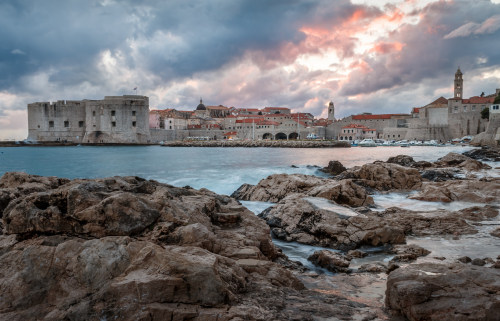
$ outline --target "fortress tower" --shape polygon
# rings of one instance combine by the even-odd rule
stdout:
[[[463,99],[463,80],[462,75],[463,75],[460,69],[461,68],[458,68],[456,74],[455,72],[454,89],[454,98],[457,99]]]
[[[331,100],[329,103],[328,110],[328,120],[332,120],[333,121],[335,120],[334,111],[335,107],[334,109],[334,104]]]

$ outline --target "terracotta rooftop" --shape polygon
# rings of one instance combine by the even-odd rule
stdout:
[[[468,99],[464,99],[463,98],[462,103],[467,104],[484,104],[493,103],[495,99],[495,97],[485,97],[473,96]]]
[[[427,105],[425,106],[436,105],[447,105],[448,103],[448,99],[447,99],[442,96],[440,97],[434,101],[430,103]]]

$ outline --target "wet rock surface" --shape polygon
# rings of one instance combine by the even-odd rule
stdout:
[[[262,180],[256,185],[244,184],[230,196],[240,200],[250,201],[279,202],[288,195],[294,193],[299,193],[305,196],[321,197],[330,200],[334,201],[339,204],[345,204],[351,206],[360,206],[373,204],[373,200],[368,194],[365,189],[355,183],[351,180],[343,180],[339,181],[301,174],[274,174]]]
[[[330,161],[327,166],[323,168],[320,170],[331,175],[338,175],[347,170],[341,162],[337,161],[333,160],[335,161]]]
[[[411,196],[410,198],[419,200],[435,202],[445,202],[460,201],[476,203],[492,203],[498,201],[500,198],[500,178],[488,178],[490,179],[472,180],[453,180],[442,182],[424,182],[420,191],[416,194]]]
[[[351,215],[343,211],[336,214],[335,209],[327,210],[318,208],[300,194],[292,194],[274,206],[262,212],[259,216],[265,220],[276,237],[288,241],[295,241],[306,244],[323,246],[335,249],[346,250],[354,249],[364,245],[376,245],[404,243],[405,239],[404,231],[395,225],[389,225],[383,220],[376,216],[367,216],[351,211]]]
[[[386,306],[398,312],[410,320],[498,320],[500,308],[500,273],[498,269],[460,264],[440,264],[425,263],[421,264],[414,264],[402,267],[390,273],[387,281],[386,300]]]
[[[462,154],[454,153],[450,153],[434,162],[434,166],[439,167],[447,167],[462,168],[469,171],[476,171],[484,169],[488,169],[492,168],[488,165]]]
[[[466,156],[476,160],[485,161],[500,162],[500,151],[498,148],[484,147],[479,149],[475,149],[462,153]]]
[[[375,162],[370,164],[366,164],[360,167],[355,167],[344,172],[336,178],[339,179],[351,179],[356,183],[362,186],[379,191],[402,190],[411,190],[419,188],[422,183],[422,178],[418,170],[391,163],[379,162]]]
[[[0,190],[2,194],[3,234],[0,239],[0,319],[11,320],[49,319],[54,320],[93,320],[102,319],[139,320],[153,319],[182,320],[272,320],[321,318],[333,315],[341,319],[349,319],[366,305],[334,295],[308,291],[295,276],[281,265],[273,262],[285,259],[271,242],[268,225],[233,199],[202,189],[179,188],[135,177],[117,177],[89,180],[81,179],[69,180],[34,176],[21,173],[7,173],[0,180]]]
[[[341,254],[326,250],[315,251],[311,256],[309,256],[308,260],[319,266],[327,269],[332,272],[341,272],[346,273],[350,272],[349,266],[350,264],[350,258]]]

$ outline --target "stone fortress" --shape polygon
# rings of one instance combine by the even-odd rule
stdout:
[[[124,96],[107,96],[102,100],[83,100],[79,101],[61,100],[52,103],[48,102],[36,102],[28,105],[28,141],[44,142],[101,143],[118,143],[145,144],[150,142],[148,117],[149,111],[149,98],[144,96],[126,95]]]
[[[316,138],[349,141],[367,138],[390,140],[434,140],[443,142],[469,135],[474,136],[484,132],[495,133],[498,126],[494,127],[500,115],[497,110],[491,110],[495,97],[500,95],[500,88],[493,94],[463,98],[463,75],[459,67],[455,74],[453,98],[448,99],[441,97],[423,107],[414,107],[409,114],[377,114],[365,113],[336,120],[334,103],[330,102],[327,108],[328,115],[327,119],[315,119],[311,113],[292,113],[290,109],[285,107],[241,108],[218,106],[205,106],[201,99],[195,110],[181,110],[171,109],[149,110],[149,97],[135,95],[115,96],[107,96],[102,100],[40,102],[28,104],[28,122],[29,128],[28,141],[41,142],[61,142],[87,144],[153,144],[165,141],[190,139],[195,140],[247,139],[256,140],[266,139],[281,140]],[[494,121],[481,118],[481,110],[489,108]]]

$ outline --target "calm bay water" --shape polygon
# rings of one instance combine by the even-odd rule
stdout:
[[[338,160],[348,167],[360,165],[378,160],[386,160],[393,155],[406,154],[418,160],[434,161],[452,151],[460,153],[470,149],[469,147],[454,146],[446,147],[417,147],[403,148],[399,147],[302,149],[282,148],[196,148],[149,146],[124,146],[110,147],[77,146],[73,147],[28,147],[0,148],[0,175],[8,171],[22,171],[32,174],[73,178],[90,178],[133,175],[179,186],[191,186],[198,189],[203,187],[222,194],[230,194],[244,183],[255,184],[262,179],[274,173],[299,173],[321,175],[316,168],[308,165],[326,166],[330,160]],[[293,169],[292,165],[299,166]]]

